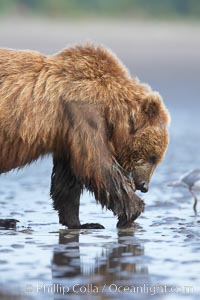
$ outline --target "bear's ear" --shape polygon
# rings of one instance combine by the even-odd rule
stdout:
[[[141,111],[147,115],[149,119],[153,119],[160,115],[160,114],[162,103],[161,97],[156,93],[148,93],[145,98],[142,99]]]
[[[147,116],[149,120],[149,121],[153,121],[157,119],[159,119],[167,128],[170,124],[170,115],[163,102],[162,97],[158,94],[160,93],[153,92],[151,93],[149,93],[142,98],[141,103],[141,112]]]

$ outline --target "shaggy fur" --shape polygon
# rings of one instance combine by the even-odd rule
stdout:
[[[118,227],[129,226],[141,213],[144,205],[142,200],[135,194],[135,189],[142,189],[141,185],[148,184],[153,171],[164,155],[168,142],[167,126],[169,122],[169,116],[160,96],[148,86],[140,83],[138,79],[132,79],[126,69],[112,53],[104,48],[89,45],[68,48],[57,54],[48,57],[33,51],[19,51],[4,49],[0,49],[0,142],[1,146],[0,159],[0,173],[6,172],[14,168],[21,167],[46,154],[53,153],[54,163],[52,178],[51,193],[54,203],[54,207],[58,210],[61,223],[71,228],[80,228],[79,215],[79,201],[81,192],[84,187],[93,192],[97,201],[107,208],[112,210],[119,218]]]

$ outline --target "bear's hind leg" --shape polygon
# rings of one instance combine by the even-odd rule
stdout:
[[[88,229],[101,229],[105,227],[97,223],[88,223],[81,225],[79,219],[79,213],[80,197],[83,186],[76,178],[71,171],[69,164],[64,160],[58,157],[54,157],[53,162],[53,169],[51,179],[51,188],[50,193],[53,200],[53,205],[54,209],[58,211],[59,218],[59,222],[64,225],[71,229],[81,229],[79,228]]]

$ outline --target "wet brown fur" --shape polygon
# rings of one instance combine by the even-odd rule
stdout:
[[[141,84],[137,78],[131,78],[127,70],[111,52],[104,48],[87,45],[68,48],[52,56],[45,56],[35,51],[18,51],[6,49],[0,49],[0,143],[1,147],[0,160],[0,173],[29,164],[41,156],[51,153],[56,157],[61,157],[71,169],[73,174],[89,189],[95,193],[96,199],[119,215],[127,214],[134,215],[128,204],[129,200],[121,199],[123,208],[117,208],[117,199],[125,197],[120,192],[127,186],[128,199],[136,197],[134,184],[131,183],[126,172],[135,171],[135,181],[142,175],[137,173],[137,166],[143,165],[142,176],[151,177],[154,168],[162,159],[168,144],[167,128],[169,121],[169,115],[158,93],[153,92],[148,85]],[[153,168],[148,170],[147,160],[152,155],[156,155],[156,162]],[[114,184],[119,191],[115,199],[105,193],[112,191]],[[142,210],[144,205],[140,203],[138,215]],[[112,181],[107,177],[112,177]]]

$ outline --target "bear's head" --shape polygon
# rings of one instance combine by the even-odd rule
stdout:
[[[113,160],[117,162],[132,178],[135,184],[136,189],[147,192],[149,183],[152,175],[156,167],[163,159],[168,143],[168,133],[169,115],[161,97],[158,93],[153,92],[149,86],[142,83],[136,78],[132,78],[127,70],[124,66],[112,52],[104,48],[88,45],[69,48],[56,56],[56,59],[62,60],[66,74],[65,93],[62,98],[73,100],[78,103],[77,99],[81,99],[81,104],[85,103],[85,108],[79,109],[74,115],[83,117],[85,112],[85,118],[92,128],[96,130],[104,127],[99,125],[101,119],[98,114],[99,111],[102,117],[102,121],[105,125],[105,135],[107,135],[109,143],[109,150],[111,150]],[[88,103],[91,106],[87,107]]]
[[[133,101],[128,103],[128,109],[120,112],[118,110],[118,117],[115,116],[117,123],[112,133],[111,142],[116,159],[121,166],[126,170],[133,179],[136,189],[147,193],[152,174],[157,166],[163,159],[169,142],[168,127],[170,120],[169,114],[163,103],[161,96],[157,93],[150,91],[148,93]]]

